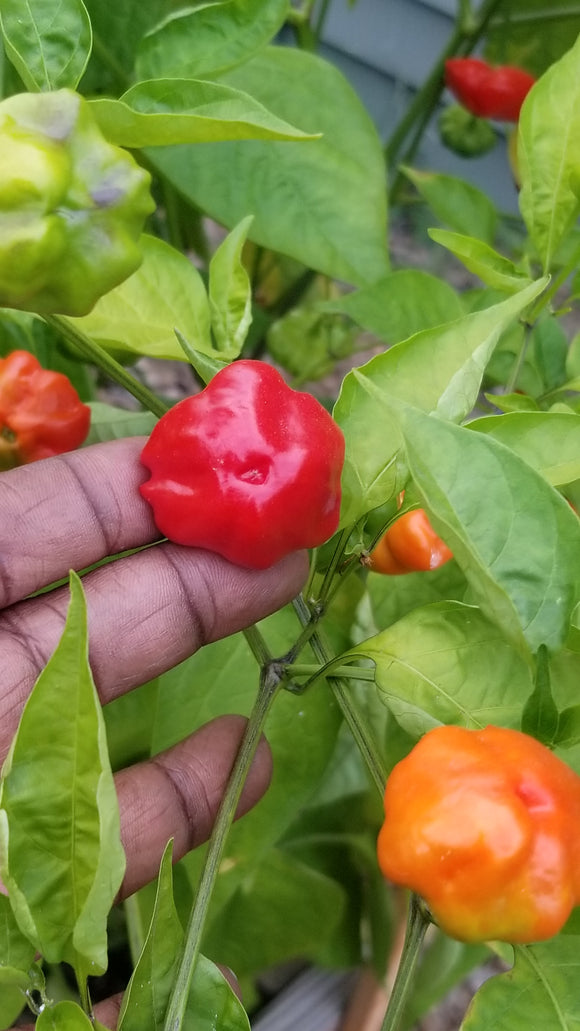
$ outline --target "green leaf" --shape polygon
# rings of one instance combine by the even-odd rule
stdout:
[[[218,352],[224,352],[229,355],[237,355],[241,352],[252,318],[252,291],[249,277],[241,258],[241,254],[253,216],[248,216],[234,228],[216,250],[210,262],[208,288],[212,330]]]
[[[118,100],[98,98],[91,101],[91,109],[103,133],[109,141],[123,147],[138,148],[235,140],[261,139],[270,140],[311,140],[317,138],[316,134],[306,134],[268,111],[265,106],[244,92],[222,84],[175,77],[137,83]]]
[[[499,9],[499,17],[491,19],[486,26],[485,39],[485,55],[491,64],[511,64],[524,67],[529,72],[540,75],[569,49],[571,40],[575,39],[580,31],[580,13],[577,0],[558,0],[557,6],[547,5],[545,0],[506,0]]]
[[[26,0],[2,0],[0,12],[0,24],[7,56],[21,77],[27,89],[32,92],[54,90],[65,87],[75,89],[85,70],[92,47],[92,31],[89,16],[82,0]]]
[[[91,402],[89,406],[91,410],[91,424],[89,434],[85,442],[84,446],[109,440],[150,434],[157,420],[153,413],[142,411],[131,411],[101,402]]]
[[[452,724],[479,729],[490,723],[501,726],[519,727],[522,699],[530,693],[532,685],[528,666],[520,654],[506,640],[500,629],[495,626],[476,608],[452,601],[445,601],[415,609],[390,627],[355,647],[348,654],[358,654],[373,660],[376,668],[375,679],[383,700],[403,728],[416,738],[439,724]]]
[[[349,526],[367,511],[382,504],[404,486],[404,476],[398,464],[402,441],[397,421],[389,411],[386,401],[390,397],[416,406],[427,412],[436,410],[445,417],[461,421],[469,414],[476,402],[485,369],[501,334],[541,291],[548,281],[540,280],[506,301],[439,327],[422,331],[346,375],[333,413],[346,437],[346,456],[342,481],[343,497],[340,525]]]
[[[518,150],[521,185],[519,200],[521,213],[545,271],[551,270],[555,253],[564,236],[574,223],[580,209],[578,193],[580,186],[580,38],[556,64],[549,68],[527,96],[520,115],[518,133]]]
[[[229,0],[221,3],[206,3],[182,9],[171,14],[145,36],[140,45],[137,60],[137,73],[140,78],[162,78],[169,75],[202,78],[213,77],[231,67],[250,58],[273,38],[285,22],[289,9],[289,0]]]
[[[152,918],[142,951],[124,996],[119,1023],[119,1031],[162,1031],[167,1007],[182,947],[183,931],[174,905],[171,860],[173,842],[169,842],[162,857]],[[249,1031],[249,1023],[242,1005],[221,972],[205,956],[199,955],[187,1003],[183,1031]]]
[[[12,1027],[14,1022],[23,1010],[25,1003],[25,999],[22,989],[13,985],[4,985],[0,982],[2,986],[0,997],[0,1028],[3,1031]]]
[[[530,278],[520,273],[514,263],[505,258],[484,242],[473,237],[438,229],[431,229],[427,231],[433,240],[445,247],[457,257],[469,271],[478,276],[486,285],[508,293],[517,292],[530,283]]]
[[[21,975],[24,974],[28,983],[28,971],[34,959],[35,951],[34,945],[23,935],[17,923],[8,898],[5,894],[0,893],[0,984],[4,985],[10,982],[9,970]]]
[[[453,552],[470,585],[473,596],[485,614],[521,649],[525,640],[533,653],[544,643],[551,651],[563,645],[578,598],[580,581],[580,521],[565,500],[545,480],[514,453],[488,435],[479,434],[425,415],[416,409],[400,408],[400,417],[411,476],[435,528]]]
[[[548,942],[529,946],[514,947],[515,963],[513,970],[488,980],[476,995],[461,1026],[462,1031],[488,1031],[492,1026],[495,1031],[511,1031],[525,1027],[572,1031],[580,1026],[580,999],[578,991],[578,978],[580,967],[580,938],[573,935],[561,935]]]
[[[496,209],[489,197],[476,187],[459,178],[445,174],[421,171],[403,166],[401,170],[413,184],[441,222],[449,226],[458,233],[476,237],[489,243],[493,242],[496,230],[498,217]]]
[[[36,1031],[97,1031],[98,1026],[90,1020],[77,1003],[67,1000],[59,1002],[53,1006],[46,1006],[38,1018],[35,1025]]]
[[[185,256],[159,239],[146,235],[141,238],[143,261],[139,269],[119,286],[102,297],[89,315],[70,321],[83,332],[101,344],[105,349],[123,353],[184,360],[184,354],[175,336],[176,327],[200,351],[211,355],[213,350],[210,334],[210,318],[208,298],[200,274]]]
[[[83,84],[85,94],[105,93],[115,97],[135,78],[132,73],[138,45],[145,32],[153,28],[167,10],[167,0],[126,0],[121,3],[105,3],[101,0],[85,0],[92,24],[95,45]]]
[[[275,46],[227,74],[221,81],[254,97],[277,116],[309,133],[323,133],[322,139],[308,143],[254,141],[211,144],[201,147],[166,148],[148,151],[148,157],[190,202],[230,229],[251,213],[255,215],[248,238],[259,244],[297,259],[307,266],[358,286],[379,278],[387,272],[385,167],[381,144],[374,125],[353,90],[336,68],[308,52]]]
[[[267,333],[267,347],[274,360],[292,375],[294,388],[305,382],[322,378],[333,370],[338,360],[352,355],[357,343],[354,329],[344,324],[344,320],[326,313],[326,304],[309,306],[295,307],[271,325]]]
[[[280,694],[268,719],[267,735],[274,759],[273,778],[268,791],[257,806],[234,825],[228,837],[227,851],[212,899],[212,912],[216,915],[248,872],[277,841],[311,795],[332,757],[341,717],[329,692],[313,690],[298,698],[285,691]],[[154,753],[170,746],[216,716],[236,712],[247,714],[251,709],[257,688],[257,667],[243,635],[239,634],[205,647],[189,660],[161,678],[157,718],[152,747]],[[259,625],[274,655],[284,655],[295,639],[296,624],[293,611],[286,608]],[[203,849],[197,849],[182,861],[193,886],[197,884],[203,860]],[[306,651],[304,661],[314,661]]]
[[[187,1008],[183,1025],[183,1031],[250,1031],[250,1023],[241,1003],[228,982],[217,966],[204,956],[199,955],[188,999]],[[137,1031],[143,1031],[140,1025]]]
[[[311,957],[332,935],[341,918],[345,903],[344,892],[336,881],[278,849],[272,849],[241,884],[214,924],[204,946],[205,951],[227,965],[242,977],[297,956]]]
[[[552,486],[561,487],[580,478],[580,415],[551,412],[512,412],[504,415],[486,417],[474,420],[467,425],[469,429],[490,435],[520,456],[524,461],[542,475]]]
[[[580,704],[576,704],[565,709],[560,712],[556,731],[554,738],[554,743],[558,748],[567,749],[575,746],[580,743]]]
[[[463,601],[467,590],[466,580],[462,572],[454,561],[449,561],[437,569],[396,576],[391,576],[374,573],[368,575],[367,586],[374,624],[373,630],[384,629],[416,608],[440,601],[449,600]]]
[[[183,930],[175,909],[173,898],[172,855],[172,839],[166,847],[160,865],[153,913],[142,950],[124,995],[119,1020],[119,1031],[158,1031],[162,1028],[183,940]]]
[[[29,971],[34,959],[35,948],[21,932],[15,919],[8,897],[0,892],[0,1029],[8,1029],[26,1004],[23,993],[31,984]]]
[[[19,927],[49,962],[87,965],[91,974],[105,971],[107,964],[107,917],[123,877],[126,862],[120,842],[118,805],[109,763],[103,720],[87,657],[86,609],[80,580],[71,573],[71,601],[62,638],[27,701],[4,769],[0,799],[0,869]]]
[[[538,403],[534,398],[527,394],[493,394],[485,392],[484,394],[485,400],[501,411],[507,413],[527,411],[540,411],[540,407]],[[490,415],[489,419],[495,419],[494,415]],[[474,419],[474,424],[480,421]]]
[[[552,393],[553,397],[557,394],[569,392],[580,392],[580,375],[562,384],[555,390]]]
[[[448,283],[428,273],[414,269],[405,269],[393,272],[369,286],[345,295],[322,306],[326,310],[344,313],[366,330],[371,332],[389,344],[397,343],[421,331],[462,317],[463,311],[458,295]]]
[[[546,393],[559,387],[567,379],[566,364],[568,349],[568,338],[560,322],[553,316],[548,316],[537,321],[533,328],[531,338],[531,360],[538,373],[542,386],[542,392]]]
[[[558,730],[559,718],[558,710],[552,694],[548,652],[545,647],[541,645],[536,658],[536,666],[534,688],[522,711],[521,726],[522,731],[536,738],[548,746],[552,746],[556,740]]]
[[[420,958],[416,982],[406,1015],[404,1027],[409,1028],[415,1025],[420,1018],[444,999],[455,985],[465,981],[469,973],[477,967],[481,967],[491,956],[489,947],[484,944],[466,944],[450,938],[433,926],[430,930],[430,934]]]
[[[485,392],[484,395],[487,401],[502,413],[510,414],[515,413],[534,412],[538,412],[539,408],[538,404],[534,398],[522,393],[496,394],[489,392]],[[495,415],[468,423],[470,427],[477,428],[477,423],[482,422],[487,418],[494,419]]]
[[[195,350],[176,328],[175,334],[185,356],[195,372],[204,385],[207,385],[215,375],[229,364],[229,362],[219,360],[214,357]]]

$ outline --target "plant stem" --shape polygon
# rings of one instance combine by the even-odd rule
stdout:
[[[350,685],[341,678],[329,677],[328,681],[345,720],[361,753],[373,782],[382,797],[386,780],[386,772],[379,749],[371,729],[366,720],[353,702]],[[331,660],[327,646],[318,631],[312,634],[310,644],[317,659],[324,664]],[[294,603],[295,610],[302,625],[306,626],[310,620],[310,612],[303,598],[299,596]]]
[[[267,665],[272,662],[272,656],[262,635],[255,624],[242,631],[249,647],[260,668],[264,668]]]
[[[375,677],[374,670],[364,667],[355,667],[344,665],[336,667],[333,671],[333,675],[357,680],[374,681]],[[302,676],[314,677],[324,668],[314,664],[294,664],[288,666],[287,672],[297,677]]]
[[[527,321],[532,324],[536,321],[542,312],[550,303],[557,293],[563,286],[571,274],[576,270],[580,256],[580,249],[575,249],[572,259],[557,273],[547,289],[541,294],[528,317]]]
[[[326,604],[328,600],[328,596],[335,580],[335,574],[344,554],[344,550],[349,539],[352,528],[345,528],[338,537],[335,549],[328,567],[324,574],[323,580],[321,585],[318,599],[322,604]]]
[[[526,352],[529,345],[531,334],[531,326],[526,326],[522,345],[516,358],[507,383],[506,384],[505,393],[509,395],[514,392],[524,361]]]
[[[559,21],[564,21],[580,17],[580,5],[556,8],[549,10],[534,10],[518,12],[512,12],[507,16],[499,16],[491,19],[491,27],[510,25],[524,25],[528,23]]]
[[[159,398],[121,365],[98,344],[75,326],[65,317],[57,315],[44,315],[43,318],[46,323],[55,329],[77,349],[85,359],[95,364],[113,380],[117,382],[136,398],[143,406],[154,414],[160,417],[167,411],[169,406]]]
[[[382,1026],[381,1031],[398,1031],[409,997],[410,990],[412,986],[415,969],[424,937],[430,922],[418,897],[412,892],[409,901],[406,935],[400,962]]]
[[[247,725],[222,801],[210,840],[207,856],[192,910],[176,978],[173,987],[164,1023],[164,1031],[181,1031],[191,984],[200,949],[201,938],[207,916],[212,893],[217,879],[227,837],[233,821],[243,787],[262,734],[270,710],[280,687],[280,678],[270,665],[262,672],[258,695]]]
[[[314,30],[317,43],[319,43],[324,27],[330,4],[330,0],[322,0],[319,10]]]
[[[79,963],[75,965],[75,973],[81,1006],[84,1013],[92,1019],[92,1005],[88,985],[87,973],[84,966],[84,962],[79,959]]]
[[[146,936],[138,897],[134,894],[124,900],[123,905],[125,917],[129,947],[133,967],[135,967],[142,951]]]
[[[411,159],[424,129],[437,106],[444,83],[444,66],[447,59],[455,54],[468,55],[473,49],[483,33],[501,0],[484,0],[483,4],[473,20],[465,20],[459,15],[454,30],[426,80],[420,88],[387,142],[385,149],[387,161],[394,165],[404,141],[417,121],[418,125],[411,148],[406,152],[403,162]]]

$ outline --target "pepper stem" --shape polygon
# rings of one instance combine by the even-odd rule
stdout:
[[[379,748],[371,728],[353,699],[349,684],[344,679],[334,676],[329,676],[328,681],[345,720],[352,734],[371,777],[382,798],[386,780],[386,771]],[[316,658],[325,665],[330,661],[331,655],[319,630],[311,634],[310,645]],[[302,625],[307,626],[311,617],[307,604],[299,595],[294,602],[295,611]]]
[[[147,409],[160,418],[170,407],[130,373],[95,341],[82,332],[65,317],[57,315],[44,315],[42,320],[55,329],[79,351],[84,358],[95,364],[113,380],[117,382],[136,398]]]
[[[233,821],[244,784],[259,743],[267,718],[280,687],[280,678],[273,667],[267,667],[261,674],[259,691],[242,740],[222,801],[210,840],[205,863],[194,904],[191,913],[183,948],[164,1023],[164,1031],[181,1031],[192,981],[200,950],[201,939],[207,916],[213,890],[217,879],[228,834]]]
[[[418,896],[412,892],[409,902],[405,940],[397,973],[381,1029],[381,1031],[398,1031],[409,997],[410,991],[413,985],[416,966],[425,934],[430,924],[430,920]]]

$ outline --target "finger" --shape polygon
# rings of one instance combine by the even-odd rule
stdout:
[[[122,1001],[122,993],[119,994],[96,1005],[94,1009],[95,1018],[105,1027],[114,1031],[117,1027]],[[29,1031],[34,1031],[31,1027]]]
[[[97,688],[104,703],[172,668],[204,644],[238,631],[279,608],[300,590],[306,575],[306,559],[303,553],[292,554],[272,568],[257,572],[234,566],[214,554],[164,543],[96,570],[83,579],[87,599],[89,620],[89,656]],[[35,681],[55,647],[62,633],[69,596],[68,589],[64,588],[0,611],[0,652],[3,664],[0,700],[0,759],[5,755],[17,725],[21,709]]]
[[[149,475],[139,460],[145,438],[131,438],[96,445],[3,473],[0,482],[0,502],[2,509],[0,528],[0,609],[67,575],[70,568],[81,569],[93,564],[106,556],[146,544],[161,537],[154,524],[150,507],[139,494],[139,486]]]
[[[175,861],[206,840],[210,835],[246,725],[246,720],[239,716],[226,716],[211,721],[184,741],[151,760],[136,765],[117,774],[115,778],[121,817],[121,836],[127,860],[127,870],[120,892],[120,898],[125,898],[153,879],[157,874],[162,855],[169,839],[174,838],[173,853]],[[271,754],[266,741],[261,739],[235,815],[240,816],[254,805],[265,792],[271,777]]]

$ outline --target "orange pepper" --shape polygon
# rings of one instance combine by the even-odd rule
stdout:
[[[64,374],[43,369],[33,354],[18,349],[0,361],[0,470],[28,463],[75,449],[85,440],[90,426],[90,408],[82,402],[72,384]]]
[[[489,726],[480,731],[444,725],[429,731],[391,773],[385,790],[385,821],[378,839],[378,862],[385,877],[422,895],[438,925],[451,936],[466,942],[494,940],[523,943],[545,940],[558,933],[580,900],[580,777],[541,743],[520,731]]]
[[[416,509],[401,516],[386,532],[371,553],[368,565],[371,570],[382,573],[394,575],[435,569],[442,565],[453,557],[452,552],[436,533],[423,509]]]

